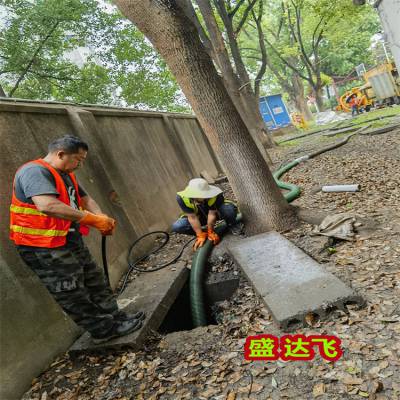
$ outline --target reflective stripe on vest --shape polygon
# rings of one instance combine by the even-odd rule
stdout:
[[[207,202],[210,207],[215,204],[216,200],[217,200],[217,196],[214,197],[208,200],[208,202]]]
[[[68,232],[71,225],[71,221],[65,219],[53,217],[39,211],[34,204],[25,203],[17,199],[15,192],[15,188],[13,185],[13,193],[10,208],[10,238],[17,245],[23,245],[37,247],[53,248],[65,245]],[[57,192],[59,193],[58,200],[70,206],[70,198],[64,181],[59,173],[44,160],[41,159],[32,161],[26,164],[33,163],[38,164],[48,169],[54,177]],[[69,176],[75,189],[78,206],[82,206],[77,182],[75,176],[71,173]]]
[[[36,209],[18,206],[12,204],[10,207],[10,211],[15,213],[22,214],[36,215],[43,216],[47,216],[47,215],[41,212]]]
[[[192,203],[192,199],[187,197],[181,196],[180,196],[184,203],[186,207],[187,207],[193,210],[196,215],[198,213],[198,209],[196,204],[194,203]],[[217,199],[217,196],[210,198],[207,202],[208,206],[210,207],[214,205]]]
[[[68,233],[68,231],[54,230],[39,229],[24,227],[22,226],[10,225],[10,229],[11,231],[20,233],[32,235],[37,235],[49,237],[60,236],[66,236]]]

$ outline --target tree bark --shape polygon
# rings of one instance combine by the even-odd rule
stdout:
[[[0,84],[0,97],[7,97],[5,92],[2,86]]]
[[[291,78],[293,90],[293,100],[296,108],[298,112],[302,114],[305,120],[308,121],[312,120],[312,114],[309,108],[306,100],[304,94],[304,86],[302,80],[297,74],[293,73]]]
[[[113,0],[119,9],[144,33],[164,59],[183,90],[212,146],[220,157],[247,223],[248,232],[255,234],[273,229],[282,230],[290,228],[295,220],[295,216],[276,184],[267,164],[259,151],[246,126],[230,97],[209,56],[202,44],[195,27],[173,0]]]
[[[249,131],[253,135],[251,136],[259,138],[263,146],[270,148],[275,145],[262,117],[259,108],[258,98],[256,100],[255,96],[244,92],[240,98],[241,102],[241,110],[238,111],[244,115],[244,121]],[[267,152],[267,163],[272,166],[272,162]]]
[[[303,96],[299,95],[295,95],[294,99],[293,99],[296,110],[303,116],[305,121],[310,121],[313,119],[312,114],[308,106],[307,101],[304,97],[304,94]]]
[[[318,86],[315,88],[313,88],[313,92],[316,100],[316,105],[319,112],[321,112],[325,110],[325,107],[323,97],[323,88]]]

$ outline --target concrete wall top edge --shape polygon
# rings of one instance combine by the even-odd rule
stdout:
[[[95,115],[120,116],[124,116],[128,117],[133,116],[144,117],[161,118],[164,116],[176,118],[196,119],[196,116],[188,113],[176,113],[140,110],[136,110],[127,108],[119,107],[97,105],[72,103],[38,101],[9,98],[0,98],[0,111],[23,112],[54,114],[66,114],[66,106],[79,108],[92,113]]]

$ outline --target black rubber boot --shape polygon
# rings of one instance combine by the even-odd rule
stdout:
[[[113,315],[114,316],[114,320],[123,322],[124,321],[129,321],[135,319],[141,320],[142,321],[144,320],[146,316],[144,312],[143,311],[139,311],[135,313],[131,314],[129,314],[125,312],[120,310],[118,313]]]
[[[123,321],[115,322],[114,326],[108,333],[103,336],[98,336],[94,337],[92,336],[94,344],[98,344],[103,343],[115,338],[127,335],[135,331],[140,329],[142,326],[142,321],[138,319],[132,319],[128,321]]]

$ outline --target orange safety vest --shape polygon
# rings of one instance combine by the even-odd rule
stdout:
[[[15,183],[14,181],[12,199],[10,209],[10,238],[17,245],[22,245],[38,247],[51,248],[59,247],[66,244],[66,237],[69,231],[72,221],[47,215],[39,211],[35,205],[22,202],[17,199],[15,192]],[[51,172],[55,180],[57,190],[59,194],[58,200],[70,206],[70,200],[65,183],[57,170],[41,159],[28,162],[44,166]],[[79,193],[77,181],[73,173],[68,174],[74,185],[79,207],[81,207],[81,200]]]

